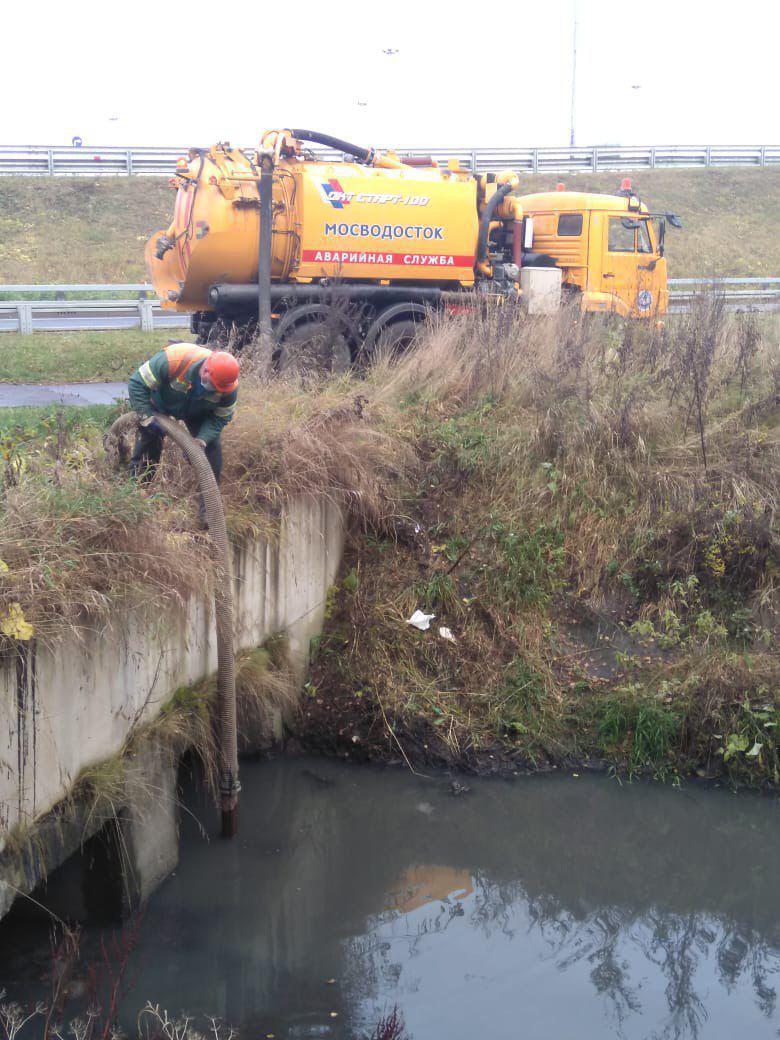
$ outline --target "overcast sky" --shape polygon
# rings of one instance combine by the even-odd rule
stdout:
[[[77,133],[87,145],[130,144],[204,145],[219,139],[252,146],[263,128],[297,125],[380,146],[488,146],[557,145],[569,142],[573,0],[512,0],[508,3],[464,3],[417,0],[271,3],[267,0],[238,3],[86,0],[15,2],[4,5],[1,73],[0,144],[65,144]],[[578,0],[576,143],[779,143],[780,4],[775,0],[655,0],[651,3]]]

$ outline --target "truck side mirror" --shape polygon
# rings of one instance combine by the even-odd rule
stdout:
[[[683,225],[681,220],[676,214],[672,213],[667,213],[666,218],[672,227],[678,229],[682,229]]]

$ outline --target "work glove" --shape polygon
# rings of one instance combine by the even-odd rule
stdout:
[[[155,419],[154,414],[141,418],[140,425],[146,429],[152,431],[162,434],[165,432]]]

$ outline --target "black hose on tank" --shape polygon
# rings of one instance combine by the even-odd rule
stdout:
[[[291,129],[290,133],[296,139],[316,143],[335,150],[355,156],[362,162],[369,162],[373,150],[358,146],[332,136],[315,131],[300,129]]]
[[[214,547],[219,571],[215,591],[215,610],[217,645],[217,692],[219,723],[219,782],[221,805],[221,833],[224,838],[233,838],[237,832],[238,818],[238,797],[241,789],[239,780],[234,646],[232,562],[222,501],[218,485],[203,449],[178,422],[160,413],[155,413],[155,422],[180,448],[193,468],[203,500],[210,538]],[[139,417],[131,412],[120,417],[112,426],[106,440],[118,440]]]
[[[490,224],[495,210],[501,201],[512,191],[513,187],[512,183],[505,183],[497,188],[485,206],[480,219],[477,252],[477,262],[483,262],[487,259]]]
[[[417,286],[382,286],[357,284],[335,285],[276,283],[271,286],[270,294],[272,301],[342,298],[381,301],[400,299],[423,300],[434,303],[439,300],[442,290],[437,287],[425,288]],[[221,283],[211,287],[209,291],[209,303],[221,312],[249,310],[257,298],[257,286],[252,283],[226,284]]]

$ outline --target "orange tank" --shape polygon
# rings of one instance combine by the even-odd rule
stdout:
[[[354,162],[320,162],[295,153],[280,156],[274,168],[271,277],[276,283],[307,284],[334,277],[351,282],[406,281],[466,288],[474,285],[479,216],[476,179],[460,169],[367,166]],[[247,284],[257,281],[259,224],[259,171],[253,154],[220,145],[193,155],[179,166],[175,182],[178,189],[173,222],[166,231],[157,233],[147,245],[146,256],[153,283],[166,308],[189,311],[209,308],[209,288],[216,283]]]

